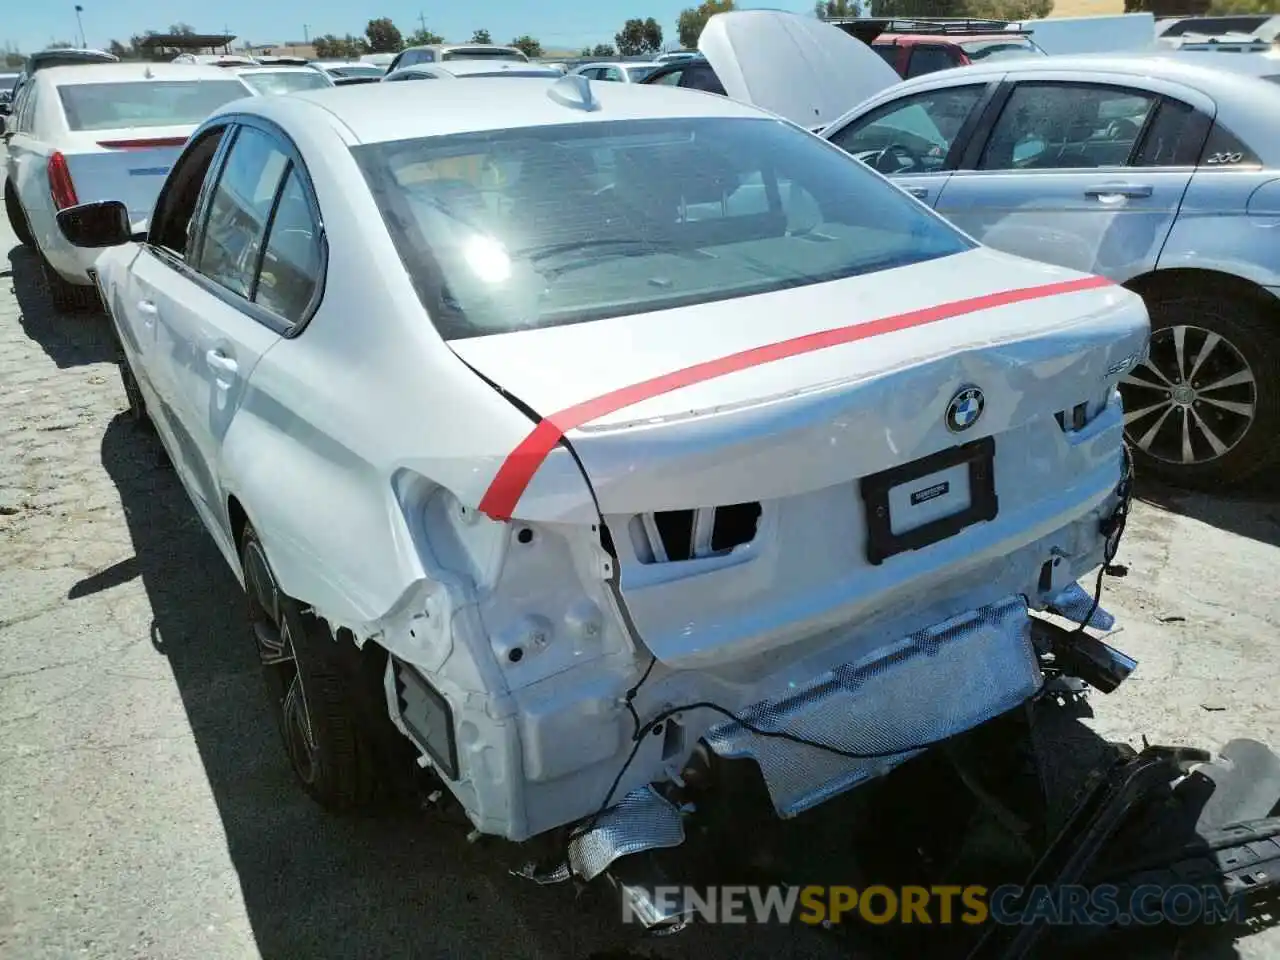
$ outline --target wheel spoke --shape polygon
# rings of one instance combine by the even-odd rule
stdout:
[[[1150,448],[1156,437],[1160,429],[1172,412],[1174,406],[1170,405],[1146,433],[1135,441],[1139,447],[1145,451],[1150,452]]]
[[[1206,392],[1219,390],[1234,386],[1249,385],[1255,385],[1255,379],[1250,369],[1246,367],[1214,383],[1197,388],[1198,393],[1202,394]]]
[[[1196,426],[1203,437],[1213,449],[1216,456],[1221,456],[1227,452],[1229,448],[1215,433],[1197,411],[1192,408],[1191,414]]]
[[[1159,380],[1162,384],[1172,387],[1173,385],[1169,379],[1154,363],[1150,357],[1134,368],[1133,372],[1143,369],[1151,371]],[[1143,381],[1137,381],[1139,384]]]
[[[1178,380],[1183,382],[1187,379],[1185,349],[1185,341],[1187,329],[1185,326],[1177,326],[1172,328],[1175,352],[1175,361]]]
[[[1254,404],[1220,400],[1208,397],[1200,397],[1201,402],[1222,409],[1226,410],[1237,415],[1251,419],[1254,414]]]
[[[1182,408],[1181,427],[1181,457],[1184,464],[1195,463],[1195,458],[1193,447],[1191,442],[1190,425],[1190,416],[1187,408]]]
[[[286,712],[292,709],[299,711],[302,721],[302,732],[309,750],[314,751],[316,745],[307,700],[300,673],[295,673],[286,696]]]
[[[1204,362],[1222,340],[1218,334],[1213,333],[1209,333],[1206,338],[1202,346],[1188,375],[1188,379],[1194,378]]]
[[[1172,406],[1171,401],[1166,399],[1146,407],[1125,412],[1124,419],[1125,424],[1128,425],[1135,421],[1143,418],[1155,411]]]

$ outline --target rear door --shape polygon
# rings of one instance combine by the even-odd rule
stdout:
[[[990,111],[989,133],[973,143],[943,190],[935,208],[962,229],[996,249],[1124,281],[1153,269],[1172,227],[1213,114],[1213,102],[1194,91],[1157,81],[1126,76],[1085,81],[1076,76],[1036,73],[1036,79],[1008,85]]]
[[[155,289],[155,305],[158,311],[159,350],[169,356],[174,404],[198,459],[192,471],[202,497],[214,516],[221,516],[220,452],[223,437],[245,398],[248,381],[260,357],[284,336],[299,331],[319,294],[323,258],[318,207],[299,154],[275,128],[257,118],[239,123],[195,229],[185,271],[169,273]]]
[[[934,205],[956,165],[984,104],[995,92],[996,84],[976,83],[940,87],[895,98],[852,118],[842,126],[829,128],[822,136],[892,179],[895,183],[922,202]]]

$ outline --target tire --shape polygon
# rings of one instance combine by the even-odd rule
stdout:
[[[90,312],[99,309],[100,303],[96,287],[91,284],[87,286],[69,283],[41,256],[42,274],[52,306],[60,313]]]
[[[367,809],[382,797],[374,752],[361,725],[352,685],[356,680],[335,664],[335,641],[324,624],[279,590],[256,532],[247,524],[241,538],[240,552],[245,578],[251,633],[263,667],[270,705],[292,769],[304,791],[325,809],[341,813]]]
[[[10,225],[20,244],[29,247],[34,245],[26,217],[11,183],[6,180],[4,201],[6,214]]]
[[[1126,419],[1126,435],[1134,454],[1138,475],[1150,474],[1177,486],[1211,491],[1238,485],[1264,470],[1280,456],[1280,303],[1269,311],[1264,304],[1245,298],[1200,294],[1152,295],[1146,298],[1152,326],[1151,357],[1128,374],[1121,383]]]

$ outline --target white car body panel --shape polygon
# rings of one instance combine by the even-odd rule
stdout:
[[[717,74],[729,97],[755,105],[810,129],[831,122],[854,104],[900,81],[898,74],[865,44],[837,28],[812,17],[770,10],[745,10],[712,15],[699,38],[698,47]]]
[[[305,160],[330,250],[320,309],[297,337],[272,336],[247,315],[196,295],[193,282],[129,243],[99,257],[100,284],[164,441],[202,518],[239,577],[229,498],[239,503],[261,538],[280,588],[360,644],[377,643],[393,654],[386,685],[392,721],[420,747],[396,696],[396,669],[424,678],[449,705],[457,734],[458,776],[445,782],[478,830],[519,841],[595,813],[632,745],[624,694],[653,663],[634,705],[640,716],[700,698],[740,711],[834,667],[878,655],[907,635],[1022,594],[1036,607],[1098,565],[1103,551],[1099,525],[1118,505],[1122,424],[1114,384],[1142,352],[1148,324],[1139,298],[1090,277],[982,250],[880,273],[677,310],[445,343],[430,322],[348,146],[457,131],[660,116],[764,117],[744,104],[668,88],[593,83],[599,109],[577,112],[548,98],[544,81],[479,81],[423,91],[412,82],[244,101],[232,108],[279,124]],[[861,554],[865,530],[856,479],[955,446],[943,415],[957,387],[977,381],[990,397],[975,437],[995,436],[1000,514],[933,546],[874,565]],[[947,302],[1047,286],[1038,300],[990,307],[714,377],[588,418],[539,459],[508,520],[478,510],[539,419],[655,376],[806,334],[862,325]],[[636,512],[728,504],[734,497],[764,501],[754,540],[725,554],[686,562],[642,563],[628,533]],[[649,736],[615,797],[677,772],[700,737],[722,718],[696,711],[682,715],[682,746]],[[967,726],[1026,698],[1039,673],[971,706]],[[1058,425],[1056,411],[1087,403],[1091,422],[1077,431]],[[223,387],[206,354],[220,348],[239,363]],[[971,673],[999,687],[1000,668],[975,661]],[[150,286],[158,315],[149,325],[139,307]],[[937,721],[928,706],[911,723]]]

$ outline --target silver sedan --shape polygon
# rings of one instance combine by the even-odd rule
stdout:
[[[1280,458],[1280,85],[1280,60],[1245,55],[1181,54],[1160,56],[1027,58],[936,73],[889,88],[827,127],[821,135],[865,161],[986,245],[1047,262],[1105,275],[1142,294],[1154,327],[1149,358],[1123,382],[1129,438],[1147,471],[1192,486],[1211,487],[1257,475]]]

